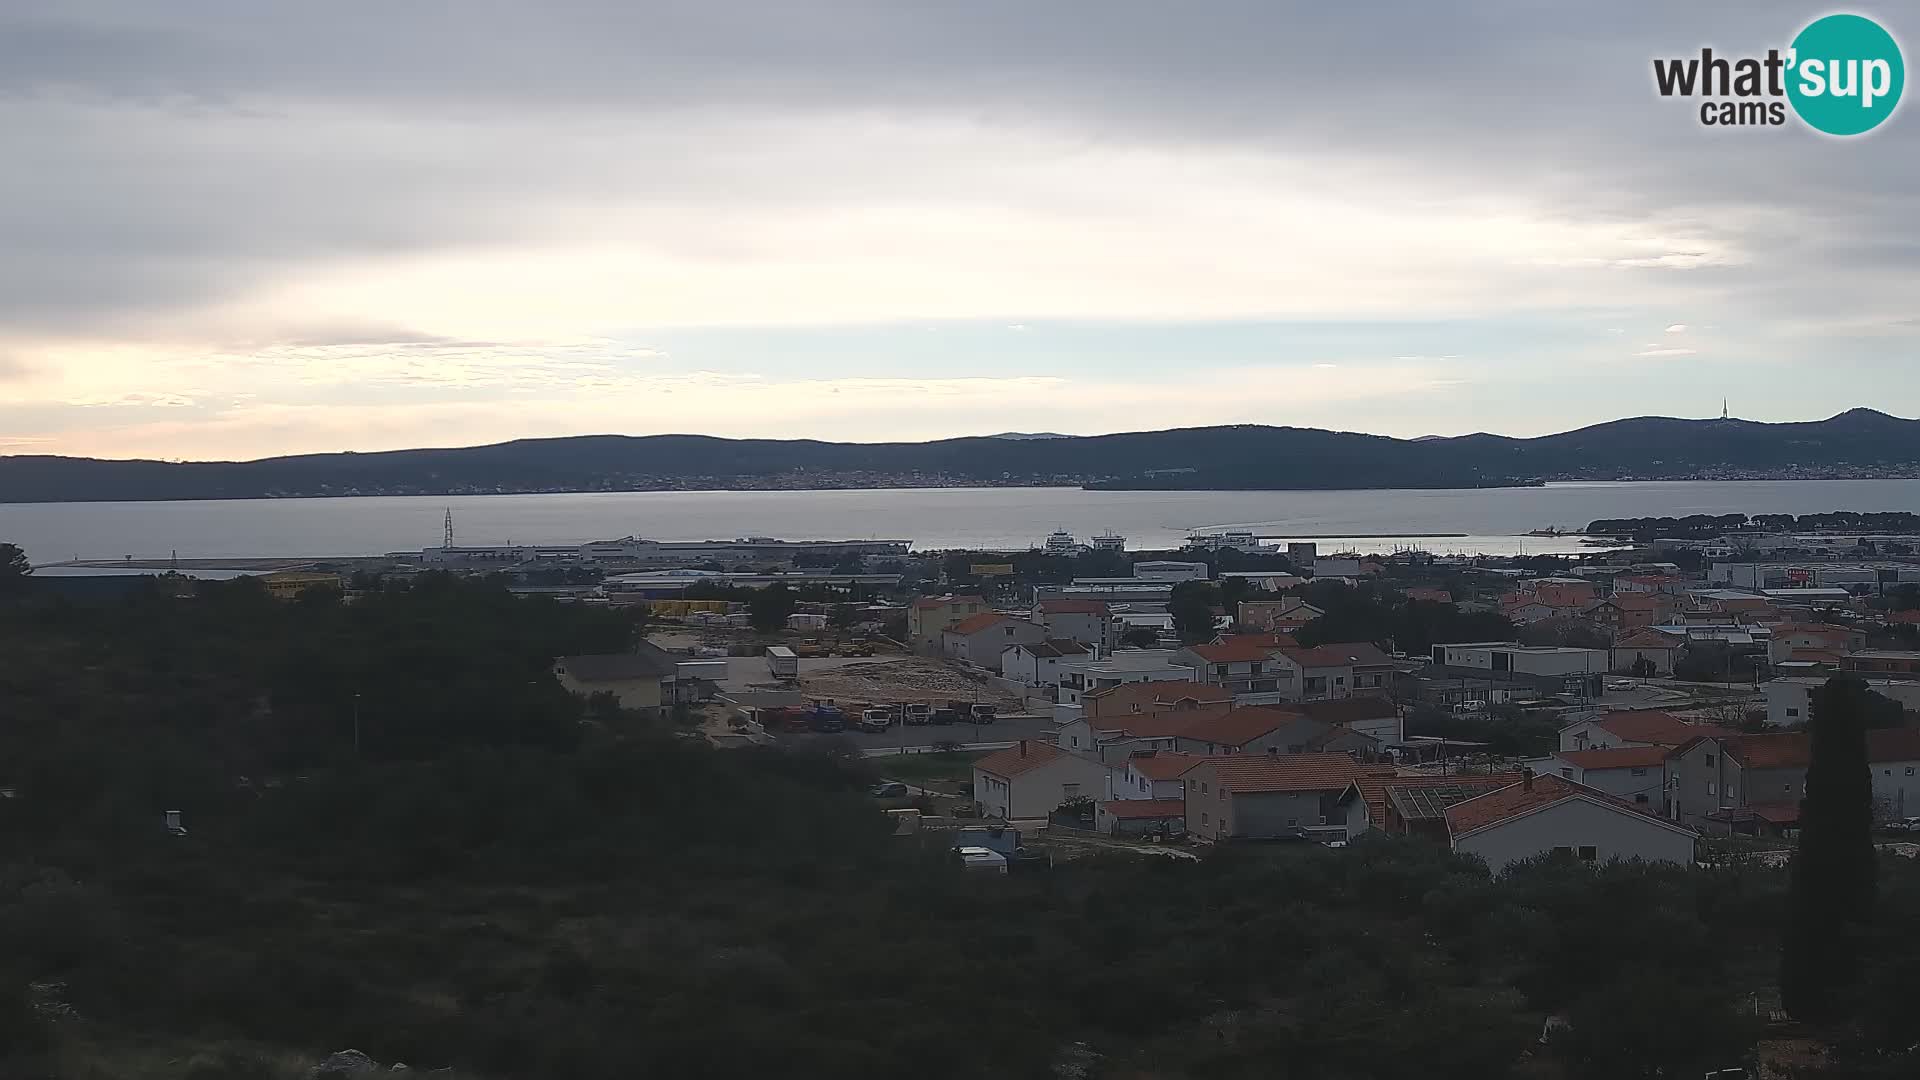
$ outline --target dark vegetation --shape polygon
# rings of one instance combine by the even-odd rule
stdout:
[[[1293,635],[1304,646],[1343,642],[1371,642],[1384,649],[1416,655],[1430,653],[1434,644],[1514,640],[1514,626],[1505,616],[1493,611],[1461,611],[1456,604],[1406,599],[1389,586],[1369,583],[1354,587],[1333,581],[1311,583],[1293,590],[1324,613]]]
[[[0,865],[0,1077],[158,1077],[211,1080],[286,1076],[342,1047],[470,1077],[587,1080],[643,1076],[1040,1077],[1065,1056],[1092,1060],[1092,1076],[1197,1078],[1614,1077],[1693,1074],[1740,1060],[1756,1031],[1747,996],[1773,986],[1788,883],[1779,871],[1590,866],[1546,859],[1495,883],[1480,865],[1421,842],[1378,840],[1290,857],[1086,858],[1031,877],[965,879],[938,849],[889,836],[861,761],[827,752],[713,751],[628,713],[582,707],[546,677],[552,654],[620,648],[634,629],[614,614],[508,597],[496,583],[429,576],[344,603],[336,593],[276,604],[247,581],[208,585],[189,598],[155,592],[94,606],[0,599]],[[1866,1069],[1911,1065],[1868,1053],[1911,1036],[1903,981],[1919,959],[1920,873],[1889,861],[1861,969],[1852,1040]],[[1573,1024],[1548,1049],[1535,1044],[1547,1014]],[[182,809],[188,836],[162,830],[166,809]]]
[[[1704,538],[1730,533],[1842,531],[1857,531],[1877,533],[1920,533],[1920,516],[1909,512],[1869,512],[1836,511],[1822,514],[1761,514],[1750,517],[1743,514],[1711,515],[1698,514],[1681,517],[1653,517],[1594,520],[1585,529],[1588,534],[1656,538]]]
[[[600,436],[523,440],[481,447],[293,456],[246,462],[113,461],[45,456],[0,457],[0,502],[231,498],[301,495],[639,489],[684,486],[690,481],[752,487],[777,479],[843,487],[931,479],[989,485],[1075,483],[1129,489],[1216,489],[1458,487],[1510,485],[1544,477],[1671,479],[1717,468],[1911,467],[1917,462],[1919,422],[1859,408],[1819,422],[1782,424],[1641,417],[1530,439],[1481,434],[1417,441],[1314,429],[1243,425],[1039,440],[964,438],[922,443],[872,444],[726,439],[690,435]],[[1274,462],[1312,462],[1313,468],[1275,468]]]

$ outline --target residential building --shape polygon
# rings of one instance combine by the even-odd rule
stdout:
[[[1315,720],[1363,734],[1384,744],[1404,742],[1404,719],[1399,708],[1390,697],[1370,694],[1347,698],[1289,703],[1286,708]]]
[[[1232,695],[1223,688],[1195,682],[1157,680],[1130,682],[1090,692],[1081,702],[1085,716],[1091,719],[1186,709],[1202,706],[1228,706],[1232,704]]]
[[[1575,577],[1538,578],[1528,584],[1528,591],[1535,601],[1556,609],[1578,609],[1593,603],[1599,599],[1597,585],[1593,581]]]
[[[1115,623],[1107,603],[1101,600],[1049,599],[1036,603],[1032,619],[1044,627],[1049,638],[1072,640],[1104,652],[1112,650],[1116,643]]]
[[[1749,734],[1718,737],[1702,736],[1670,752],[1666,760],[1667,816],[1688,827],[1719,833],[1777,831],[1798,822],[1800,801],[1805,793],[1805,773],[1810,757],[1810,740],[1804,732],[1777,734]]]
[[[1275,660],[1275,648],[1259,635],[1236,635],[1221,638],[1210,644],[1190,646],[1175,653],[1174,662],[1187,666],[1194,680],[1225,688],[1238,698],[1253,695],[1268,695],[1270,701],[1297,699],[1295,669]]]
[[[283,600],[290,600],[310,589],[322,588],[336,590],[344,589],[345,582],[341,575],[333,573],[287,570],[260,575],[255,579],[261,582],[270,596]]]
[[[1566,750],[1529,765],[1543,775],[1554,774],[1617,797],[1648,813],[1660,813],[1664,810],[1665,760],[1671,749],[1661,745],[1587,750]]]
[[[1177,732],[1175,750],[1200,755],[1268,754],[1294,755],[1321,749],[1324,741],[1336,735],[1337,731],[1332,725],[1313,720],[1291,710],[1263,707],[1237,708],[1197,715]]]
[[[1456,803],[1444,810],[1453,851],[1479,856],[1496,876],[1517,862],[1550,853],[1564,853],[1592,863],[1634,859],[1692,865],[1698,838],[1695,831],[1635,808],[1633,804],[1559,776],[1535,776],[1529,773],[1517,782]]]
[[[589,697],[603,693],[613,695],[622,708],[655,711],[671,703],[671,686],[677,673],[677,657],[642,639],[633,651],[625,653],[560,657],[554,661],[553,671],[562,687],[575,694]]]
[[[1240,601],[1235,614],[1235,623],[1244,629],[1270,632],[1291,633],[1324,614],[1322,610],[1295,596],[1277,600]]]
[[[917,651],[938,652],[942,649],[944,631],[958,621],[991,611],[983,597],[976,595],[947,595],[934,597],[920,597],[914,600],[908,611],[908,644]]]
[[[1192,678],[1192,669],[1176,662],[1174,650],[1146,649],[1118,649],[1103,657],[1065,671],[1060,686],[1060,701],[1070,704],[1085,704],[1092,695],[1123,685],[1172,681],[1185,682]]]
[[[1701,736],[1731,736],[1739,733],[1724,728],[1690,723],[1668,711],[1642,709],[1605,712],[1571,723],[1559,731],[1559,750],[1566,751],[1656,746],[1672,749]]]
[[[1868,732],[1868,748],[1869,766],[1878,813],[1883,820],[1920,816],[1920,740],[1920,728],[1873,729]]]
[[[1685,637],[1665,633],[1650,627],[1643,627],[1616,639],[1611,649],[1611,670],[1617,673],[1630,673],[1645,669],[1640,666],[1643,660],[1651,664],[1653,676],[1671,676],[1675,661],[1685,647]]]
[[[1204,759],[1184,774],[1187,834],[1206,841],[1295,837],[1332,825],[1344,830],[1344,820],[1338,806],[1339,796],[1364,769],[1345,754],[1304,754],[1279,756],[1251,755]]]
[[[1044,818],[1068,800],[1080,797],[1097,799],[1105,792],[1107,769],[1095,758],[1066,751],[1047,743],[1022,739],[1016,745],[976,761],[973,768],[974,799],[980,804],[985,815],[1005,820]]]
[[[1866,676],[1873,675],[1890,678],[1920,678],[1920,651],[1886,650],[1864,650],[1842,657],[1841,670]]]
[[[1410,587],[1402,590],[1403,597],[1410,602],[1422,602],[1442,604],[1452,604],[1455,600],[1449,591],[1443,589],[1427,587]]]
[[[1179,836],[1185,833],[1185,798],[1147,800],[1117,800],[1100,803],[1096,816],[1096,830],[1104,834],[1125,837],[1158,834],[1164,836]]]
[[[1662,594],[1676,596],[1685,591],[1689,583],[1686,578],[1677,574],[1658,573],[1614,577],[1612,588],[1616,596],[1624,593],[1654,595]]]
[[[1810,650],[1815,652],[1845,654],[1865,650],[1868,638],[1864,631],[1856,628],[1824,623],[1805,623],[1783,622],[1773,626],[1769,649],[1770,658],[1775,664],[1793,659],[1797,650]]]
[[[1396,776],[1388,770],[1358,776],[1336,801],[1345,816],[1349,838],[1377,829],[1390,835],[1417,835],[1442,843],[1449,843],[1444,810],[1453,804],[1519,780],[1519,773]]]
[[[1001,655],[1006,648],[1013,645],[1036,645],[1045,640],[1047,631],[1038,624],[991,612],[986,612],[961,620],[942,632],[942,653],[949,658],[970,665],[998,670]]]
[[[1297,697],[1289,700],[1307,701],[1356,695],[1389,695],[1395,670],[1394,661],[1369,642],[1348,642],[1322,645],[1313,648],[1283,647],[1277,650],[1276,657],[1292,667],[1298,679],[1284,680],[1297,688]]]
[[[1016,644],[1005,647],[1001,653],[999,669],[1003,678],[1036,687],[1058,686],[1071,666],[1091,655],[1086,647],[1073,640],[1052,639],[1031,645]]]
[[[1108,798],[1114,800],[1145,800],[1182,799],[1184,795],[1183,775],[1204,758],[1200,755],[1168,751],[1150,751],[1131,753],[1123,763],[1112,767]]]
[[[1769,724],[1775,727],[1790,728],[1803,727],[1811,714],[1811,694],[1829,680],[1824,676],[1785,676],[1772,679],[1761,685],[1767,696]],[[1872,692],[1896,702],[1907,712],[1920,711],[1920,681],[1878,678],[1865,680]]]
[[[1377,566],[1359,557],[1335,556],[1331,557],[1316,557],[1311,564],[1314,578],[1319,579],[1342,577],[1358,577],[1376,572]]]

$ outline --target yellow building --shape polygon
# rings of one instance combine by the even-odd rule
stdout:
[[[343,589],[343,580],[339,574],[296,571],[282,571],[264,575],[259,579],[272,597],[289,601],[308,589],[320,588]]]

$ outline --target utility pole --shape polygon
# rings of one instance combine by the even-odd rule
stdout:
[[[360,708],[361,694],[356,691],[352,696],[352,729],[354,754],[357,760],[361,754],[361,739]]]

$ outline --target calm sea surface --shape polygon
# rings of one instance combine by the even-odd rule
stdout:
[[[446,509],[453,509],[458,544],[579,542],[628,536],[675,540],[768,536],[788,539],[911,538],[919,548],[1037,546],[1053,529],[1068,529],[1083,541],[1109,529],[1127,537],[1129,547],[1174,547],[1194,528],[1246,528],[1275,537],[1323,537],[1321,549],[1380,550],[1414,545],[1437,552],[1579,551],[1577,541],[1523,536],[1546,527],[1577,528],[1596,518],[1704,513],[1812,513],[1839,510],[1920,512],[1920,480],[1657,482],[1556,484],[1538,488],[1297,492],[1095,492],[1060,488],[827,491],[666,492],[109,503],[0,504],[0,540],[23,545],[35,563],[131,556],[196,558],[371,555],[437,545]],[[1462,536],[1391,540],[1383,534],[1463,534]]]

